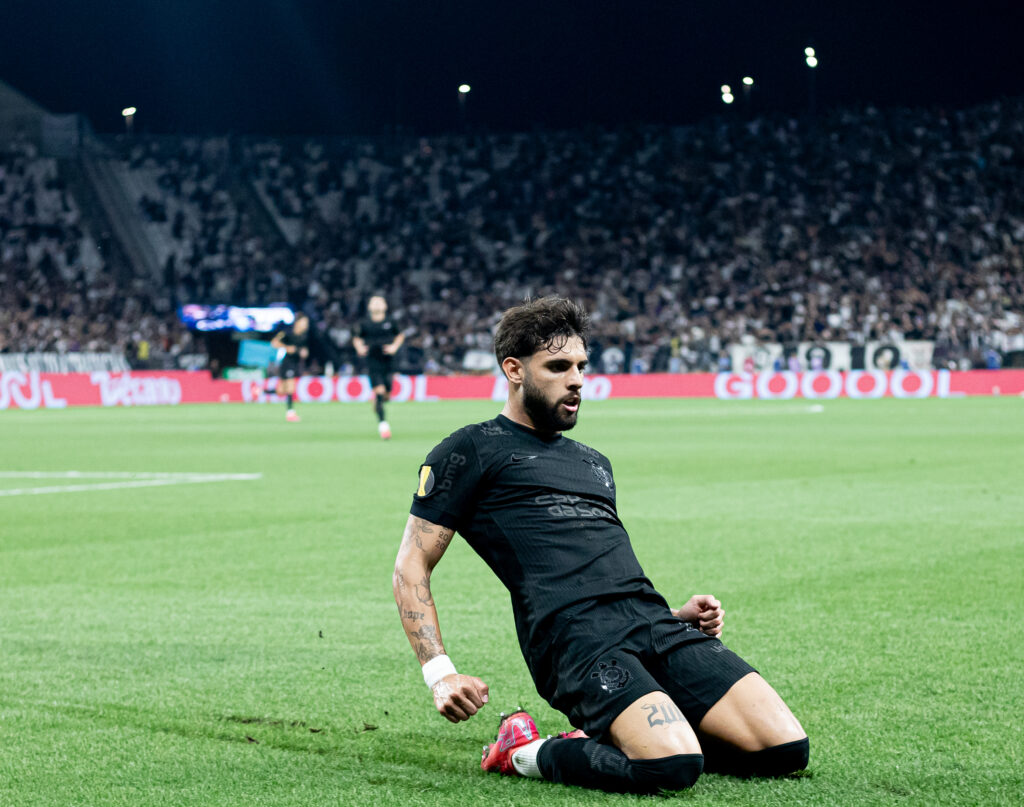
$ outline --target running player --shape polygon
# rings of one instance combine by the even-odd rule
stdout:
[[[286,395],[287,405],[286,420],[290,422],[300,422],[300,418],[294,410],[294,397],[296,381],[300,374],[300,361],[308,358],[309,319],[306,314],[298,312],[290,328],[280,331],[273,338],[270,345],[278,350],[285,349],[285,355],[280,363],[277,393]]]
[[[501,718],[496,742],[484,748],[482,769],[619,792],[653,792],[691,787],[703,770],[742,776],[778,776],[804,769],[809,757],[809,739],[783,700],[754,669],[720,642],[724,612],[713,595],[695,595],[679,609],[671,609],[641,569],[617,512],[615,483],[609,460],[602,453],[561,435],[577,423],[587,353],[588,315],[575,302],[546,297],[506,311],[497,329],[494,351],[510,386],[507,403],[495,419],[459,429],[433,449],[420,469],[418,486],[395,566],[393,588],[403,624],[439,713],[452,722],[467,720],[488,702],[488,686],[479,678],[458,673],[443,646],[430,583],[431,574],[457,530],[490,567],[510,592],[520,646],[539,694],[566,716],[577,731],[542,740],[531,717],[522,710]]]
[[[392,359],[406,339],[394,319],[387,316],[388,305],[383,295],[373,295],[367,305],[368,316],[358,323],[353,340],[353,344],[358,355],[366,359],[368,373],[375,397],[374,409],[378,419],[378,430],[382,439],[390,439],[391,431],[385,415],[384,404],[389,400],[393,377]]]

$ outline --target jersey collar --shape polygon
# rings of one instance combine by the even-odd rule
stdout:
[[[512,420],[503,414],[498,414],[496,420],[504,425],[514,428],[532,436],[546,443],[551,443],[561,439],[563,434],[557,433],[551,435],[545,435],[538,431],[532,428],[516,422]]]

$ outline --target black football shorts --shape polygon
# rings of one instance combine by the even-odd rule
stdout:
[[[637,600],[620,600],[607,603],[590,603],[556,628],[545,667],[549,673],[537,682],[539,690],[552,706],[567,715],[572,725],[600,741],[607,741],[607,733],[614,719],[640,697],[653,691],[664,691],[675,703],[695,730],[711,707],[740,679],[756,670],[718,640],[706,636],[674,616],[662,606]]]
[[[299,357],[295,354],[288,354],[281,360],[279,368],[279,377],[282,379],[292,379],[296,378],[300,375],[299,368]]]
[[[393,377],[392,364],[392,358],[388,357],[383,359],[371,358],[367,359],[367,368],[370,381],[371,387],[384,386],[389,394],[391,390]]]

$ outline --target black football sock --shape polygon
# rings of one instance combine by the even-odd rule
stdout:
[[[611,792],[648,794],[666,790],[679,790],[691,787],[701,773],[703,758],[700,754],[677,755],[658,759],[632,760],[614,746],[599,743],[591,738],[550,739],[542,745],[538,754],[537,763],[543,777],[555,782]]]
[[[287,396],[287,407],[290,411],[293,407],[293,401],[294,395],[290,392]]]
[[[775,777],[788,775],[806,768],[809,760],[809,739],[805,738],[801,740],[770,747],[756,752],[747,752],[726,747],[709,749],[706,756],[705,770],[709,772],[746,778],[751,777]]]
[[[374,410],[376,413],[379,421],[383,422],[385,420],[384,401],[384,396],[377,394],[375,399]]]

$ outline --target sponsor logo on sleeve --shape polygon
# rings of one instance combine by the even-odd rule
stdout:
[[[419,481],[419,486],[417,492],[417,496],[422,497],[428,496],[434,489],[435,479],[431,466],[427,465],[423,465],[420,470]]]

